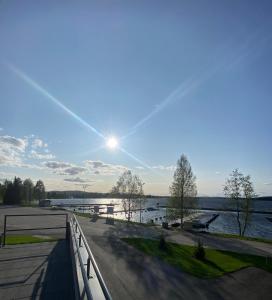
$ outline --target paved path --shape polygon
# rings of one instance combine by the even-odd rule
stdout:
[[[272,244],[265,243],[253,241],[241,240],[233,238],[225,238],[216,236],[206,233],[201,233],[184,231],[180,232],[178,229],[177,231],[163,230],[164,233],[169,241],[174,242],[181,244],[195,245],[199,238],[203,242],[204,246],[216,249],[231,251],[256,255],[267,256],[272,257]]]
[[[28,216],[24,217],[8,217],[7,228],[13,230],[15,229],[41,227],[52,227],[65,226],[65,216],[43,216],[45,217],[37,216],[33,216],[31,217]],[[0,233],[3,232],[4,222],[4,215],[16,214],[45,214],[68,213],[67,211],[59,210],[57,211],[46,208],[30,207],[22,207],[0,206]],[[50,236],[56,238],[65,238],[65,229],[56,229],[52,230],[18,231],[10,232],[7,234],[18,235],[43,235]]]
[[[72,272],[72,267],[70,259],[68,244],[63,240],[58,242],[50,242],[35,244],[8,246],[0,249],[0,300],[21,299],[74,299],[73,281]]]
[[[262,270],[254,268],[249,268],[215,279],[203,280],[182,272],[155,258],[149,257],[129,246],[120,240],[120,237],[130,236],[154,237],[158,236],[159,231],[153,228],[141,226],[134,224],[127,225],[126,223],[116,221],[114,225],[107,225],[105,219],[100,219],[92,222],[89,218],[77,217],[80,223],[106,283],[114,299],[198,299],[271,299],[272,289],[272,274]],[[192,243],[192,237],[189,235],[183,238]],[[169,238],[175,238],[170,234]]]

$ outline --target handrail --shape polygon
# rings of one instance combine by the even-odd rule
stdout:
[[[75,215],[73,214],[71,219],[72,227],[75,227],[75,233],[79,233],[79,240],[76,244],[77,249],[82,273],[87,295],[89,299],[92,299],[91,293],[89,289],[89,285],[88,281],[90,277],[90,263],[92,263],[93,268],[95,272],[95,274],[99,282],[104,295],[106,300],[112,300],[111,296],[104,281],[93,255],[90,249],[87,241],[77,219]],[[87,267],[87,272],[85,272],[84,264],[81,257],[79,249],[82,245],[82,240],[88,254]]]

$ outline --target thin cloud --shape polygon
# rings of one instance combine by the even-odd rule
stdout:
[[[114,175],[119,174],[127,170],[128,170],[128,168],[124,166],[121,165],[107,164],[101,161],[97,161],[87,160],[85,163],[89,171],[94,174],[99,175]]]
[[[33,150],[31,150],[29,157],[35,159],[41,160],[48,159],[53,159],[56,157],[53,154],[49,153],[38,153],[37,151]]]
[[[76,178],[65,178],[64,181],[69,182],[79,183],[83,183],[92,182],[92,180],[82,178],[78,177],[74,177]]]

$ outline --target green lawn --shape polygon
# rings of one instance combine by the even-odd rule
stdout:
[[[216,233],[210,233],[210,234],[221,237],[228,238],[234,238],[242,240],[254,241],[266,243],[272,244],[272,240],[261,238],[257,238],[242,236],[232,234]]]
[[[13,235],[15,236],[7,236],[6,239],[6,245],[26,244],[33,243],[35,243],[48,242],[54,241],[58,240],[51,237],[41,237],[29,235],[17,235],[19,236]]]
[[[218,277],[230,272],[236,271],[243,268],[251,266],[258,267],[268,271],[272,273],[272,260],[266,265],[266,258],[258,256],[237,253],[204,248],[206,252],[206,258],[204,262],[196,259],[193,254],[195,249],[193,246],[181,245],[167,242],[167,250],[159,250],[159,242],[160,241],[140,238],[123,238],[122,240],[133,246],[139,250],[149,255],[157,257],[170,264],[177,267],[186,272],[201,278],[213,278]]]

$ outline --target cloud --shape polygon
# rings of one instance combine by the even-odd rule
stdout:
[[[1,126],[0,129],[0,131],[3,131],[4,130]]]
[[[65,178],[64,181],[71,182],[80,183],[84,183],[91,182],[91,180],[81,178],[77,177],[73,178]]]
[[[46,167],[53,169],[62,169],[67,168],[73,166],[69,163],[64,162],[52,161],[48,161],[43,163]]]
[[[176,166],[172,165],[166,166],[160,165],[156,165],[158,166],[154,166],[151,168],[165,171],[174,171],[176,168]]]
[[[272,185],[272,182],[267,182],[265,183],[263,184],[265,185]]]
[[[128,168],[124,166],[120,165],[107,164],[101,161],[95,161],[87,160],[89,161],[85,161],[86,167],[87,165],[88,170],[94,174],[99,175],[97,174],[104,175],[114,175],[119,174],[127,170],[128,170]]]
[[[216,171],[215,174],[217,175],[221,175],[221,172],[220,171]]]
[[[145,168],[141,166],[137,166],[134,168],[141,170],[145,169]]]
[[[33,140],[32,143],[32,148],[37,149],[35,148],[40,148],[44,147],[44,143],[41,139],[37,138]]]
[[[64,169],[62,173],[60,174],[65,175],[76,175],[82,173],[86,171],[86,168],[85,167],[73,166],[72,167]]]
[[[51,161],[47,161],[49,162],[44,162],[43,165],[50,169],[53,169],[55,173],[57,173],[60,175],[76,175],[85,172],[87,169],[84,167],[76,166],[70,163],[65,162]]]
[[[47,152],[48,153],[38,153],[37,151],[33,150],[31,150],[29,157],[35,159],[53,159],[56,157],[52,154]]]
[[[20,166],[22,163],[22,159],[26,150],[26,148],[28,144],[28,140],[5,135],[6,136],[0,136],[0,165],[16,166]]]

